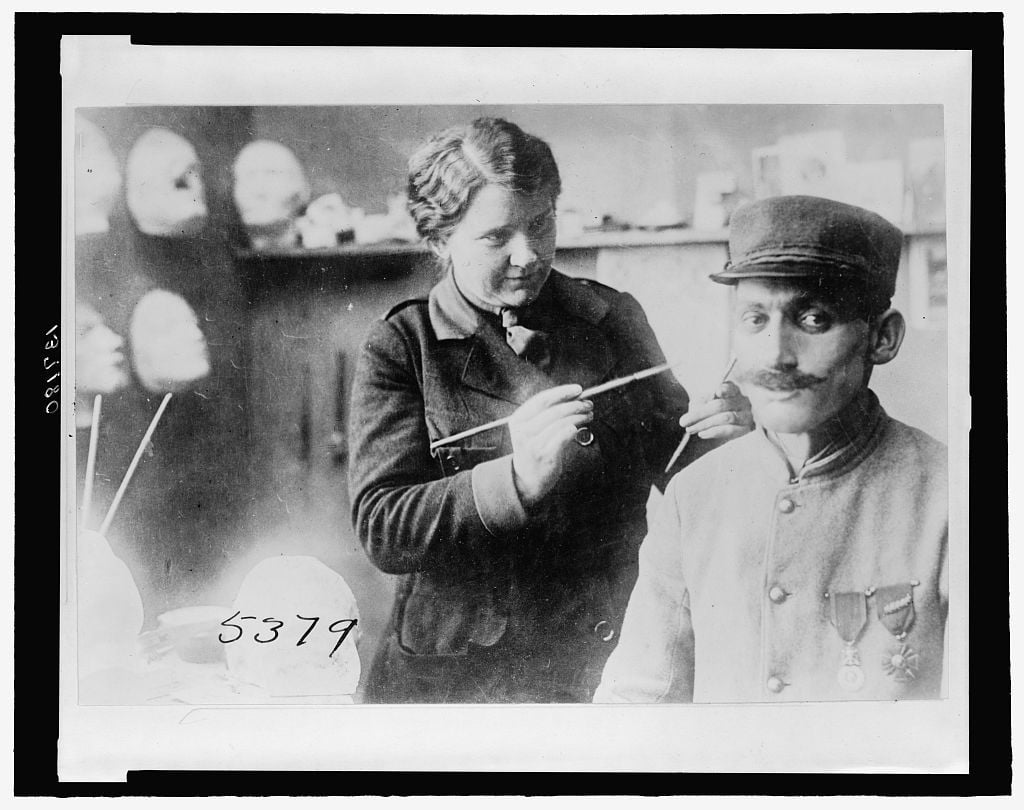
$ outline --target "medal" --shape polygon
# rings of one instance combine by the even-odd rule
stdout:
[[[877,600],[877,613],[879,620],[896,639],[897,643],[883,655],[882,664],[884,671],[896,681],[902,683],[913,681],[916,677],[920,664],[920,655],[905,640],[916,616],[913,600],[913,588],[919,584],[916,580],[906,583],[878,588],[876,592]]]
[[[838,684],[846,691],[857,691],[863,686],[865,679],[861,664],[859,651],[855,645],[867,622],[867,596],[861,591],[828,594],[831,608],[831,622],[845,643],[840,667],[837,676]]]

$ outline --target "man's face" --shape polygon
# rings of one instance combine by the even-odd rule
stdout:
[[[744,279],[737,283],[734,316],[734,348],[738,362],[738,377],[743,391],[750,400],[756,423],[778,433],[797,434],[810,432],[841,411],[867,383],[870,326],[864,321],[842,314],[839,307],[827,300],[815,285],[776,279]]]

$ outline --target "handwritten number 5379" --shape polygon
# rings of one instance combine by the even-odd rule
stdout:
[[[262,619],[262,623],[269,626],[261,629],[253,634],[253,640],[258,643],[266,644],[275,641],[279,638],[279,632],[285,623],[275,618],[268,617]],[[219,624],[236,632],[235,636],[226,638],[224,633],[218,633],[218,640],[225,644],[232,643],[242,638],[244,634],[243,628],[238,624],[232,623],[236,618],[240,621],[257,621],[257,616],[240,616],[240,610]],[[340,635],[337,641],[329,656],[333,656],[352,630],[358,623],[358,619],[340,619],[335,621],[328,626],[328,632]],[[321,617],[306,617],[296,614],[296,618],[310,623],[294,646],[301,646],[307,643],[307,639],[319,622]]]

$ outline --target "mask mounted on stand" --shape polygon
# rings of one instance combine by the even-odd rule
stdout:
[[[131,317],[130,332],[135,373],[146,390],[156,393],[179,392],[210,373],[210,365],[206,340],[198,324],[196,313],[182,297],[169,291],[157,289],[149,292],[139,301]]]

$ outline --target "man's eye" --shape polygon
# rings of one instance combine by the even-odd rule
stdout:
[[[497,232],[495,233],[488,233],[481,237],[481,241],[489,245],[496,246],[502,245],[507,241],[508,237],[504,232]]]
[[[748,311],[741,314],[740,319],[740,324],[746,328],[751,330],[760,328],[767,322],[767,318],[764,313],[755,311]]]
[[[826,313],[818,310],[810,310],[801,314],[800,319],[800,323],[804,328],[817,331],[821,331],[827,329],[831,326],[832,320],[830,316]]]

